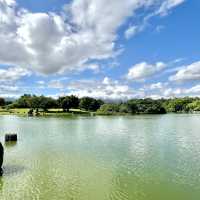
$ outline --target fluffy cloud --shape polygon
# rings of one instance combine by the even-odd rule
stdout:
[[[156,13],[156,14],[165,15],[173,8],[183,3],[185,0],[166,0],[168,1],[164,1],[161,5],[157,12]]]
[[[138,33],[141,29],[141,27],[139,26],[131,25],[133,26],[129,26],[129,27],[125,32],[125,38],[128,39],[129,39]]]
[[[200,90],[200,85],[198,85],[200,84],[196,85],[186,90],[186,93],[189,94],[198,94],[199,96]]]
[[[142,80],[146,78],[150,77],[158,72],[162,70],[166,67],[166,66],[167,65],[162,62],[158,62],[154,64],[149,64],[146,62],[141,62],[143,63],[139,63],[130,68],[128,73],[126,77],[127,77],[128,80]]]
[[[195,80],[200,80],[200,61],[196,62],[195,62],[190,65],[181,67],[177,73],[169,78],[172,81],[177,81],[181,82]]]
[[[0,0],[0,41],[1,45],[0,56],[0,62],[3,64],[8,64],[17,65],[25,67],[29,67],[34,70],[46,74],[50,74],[66,70],[71,71],[81,67],[90,60],[95,59],[103,59],[112,57],[114,55],[116,35],[117,28],[123,23],[127,16],[131,16],[136,9],[144,5],[148,1],[130,0],[123,2],[119,0],[108,2],[104,0],[75,0],[66,6],[62,15],[54,13],[31,13],[30,11],[17,8],[14,0]]]
[[[142,87],[133,89],[133,88],[128,85],[124,83],[120,83],[119,81],[113,80],[107,77],[105,77],[102,81],[90,80],[85,80],[75,81],[68,84],[67,83],[67,87],[68,91],[61,90],[60,89],[61,93],[56,95],[59,96],[66,95],[70,95],[72,94],[81,97],[87,96],[107,100],[114,100],[112,101],[118,100],[118,101],[122,100],[122,101],[134,98],[154,98],[152,99],[169,98],[179,97],[192,96],[190,97],[200,96],[199,94],[200,90],[200,86],[199,84],[188,88],[186,87],[173,87],[167,82],[161,82],[155,83]]]
[[[57,80],[53,80],[49,82],[48,85],[49,88],[59,89],[63,89],[64,87],[64,85],[61,81]]]
[[[15,92],[19,92],[19,87],[15,86],[5,85],[1,85],[0,88],[0,93],[7,93],[11,92],[11,93]]]
[[[124,100],[132,98],[142,97],[143,93],[138,91],[139,92],[136,92],[131,88],[127,85],[111,79],[107,77],[105,77],[102,81],[88,80],[84,80],[73,82],[72,82],[68,85],[68,89],[71,91],[67,94],[72,94],[76,95],[80,97],[88,96],[90,97],[99,98],[107,100]]]
[[[20,79],[25,76],[29,76],[31,74],[30,71],[27,70],[19,67],[11,67],[7,69],[0,69],[0,82],[11,82],[16,81]]]
[[[164,98],[185,97],[186,96],[195,97],[200,96],[200,86],[199,84],[189,87],[173,87],[167,82],[161,83],[163,82],[159,82],[157,83],[151,84],[146,86],[143,88],[145,96],[143,97],[150,97],[155,99]]]
[[[168,88],[163,91],[163,93],[164,97],[168,97],[166,98],[173,97],[183,97],[187,96],[196,97],[198,96],[199,98],[200,94],[199,96],[200,89],[200,85],[195,85],[195,86],[188,88]]]
[[[79,70],[85,66],[91,60],[98,60],[110,58],[114,56],[117,49],[116,43],[117,37],[117,30],[125,21],[128,17],[133,16],[136,10],[143,7],[148,7],[158,1],[156,0],[127,0],[123,1],[119,0],[74,0],[70,3],[66,5],[62,13],[33,13],[30,11],[18,7],[14,0],[0,0],[0,41],[1,45],[0,54],[0,64],[8,64],[29,68],[35,71],[46,74],[51,74],[59,72],[68,71]],[[175,3],[169,0],[165,0],[164,2],[169,2],[161,9],[160,13],[171,8],[180,3],[180,0]]]
[[[20,87],[17,83],[20,79],[26,76],[30,76],[31,74],[31,72],[26,69],[18,67],[10,67],[6,69],[0,69],[0,96],[2,97],[6,97],[15,98],[20,96],[20,94],[22,94],[25,88],[24,87]]]
[[[126,30],[124,34],[126,39],[129,39],[145,29],[148,25],[151,18],[157,16],[163,16],[167,15],[170,10],[176,7],[185,2],[185,0],[164,0],[153,1],[153,0],[151,1],[152,5],[154,2],[155,9],[154,11],[148,14],[144,17],[142,18],[141,22],[136,25],[136,24],[129,26],[127,30]],[[161,26],[157,26],[156,31],[159,32],[164,28]]]
[[[11,98],[15,98],[20,96],[21,89],[17,86],[13,84],[9,83],[5,83],[4,85],[4,83],[0,85],[0,97],[4,97],[6,98],[10,97]]]
[[[150,86],[146,86],[146,88],[152,90],[156,90],[165,88],[168,84],[166,81],[166,83],[158,82],[159,83],[155,83],[148,85]]]

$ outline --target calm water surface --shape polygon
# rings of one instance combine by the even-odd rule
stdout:
[[[9,145],[5,145],[4,175],[0,179],[0,199],[5,200],[123,200],[200,200],[200,115],[189,115],[185,114],[177,115],[172,115],[144,115],[128,117],[79,117],[71,119],[63,118],[26,118],[10,116],[0,116],[0,140],[4,142],[4,134],[7,132],[17,132],[19,137],[17,144]]]

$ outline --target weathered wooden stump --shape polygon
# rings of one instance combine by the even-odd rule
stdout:
[[[0,176],[1,176],[3,172],[2,168],[3,160],[4,153],[4,149],[0,141]]]
[[[6,134],[5,137],[5,142],[16,142],[17,140],[17,134]]]

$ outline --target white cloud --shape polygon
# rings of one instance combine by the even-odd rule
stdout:
[[[159,81],[159,83],[148,85],[150,86],[146,86],[143,88],[145,96],[144,94],[145,99],[147,97],[149,97],[154,99],[165,98],[183,97],[189,96],[192,97],[200,97],[200,85],[198,84],[191,87],[174,87],[170,86],[170,84],[166,82],[167,83],[160,83]]]
[[[133,16],[136,10],[143,7],[147,7],[158,1],[156,0],[98,0],[74,0],[69,4],[67,4],[61,14],[50,12],[52,13],[33,13],[30,11],[18,7],[14,0],[0,0],[0,41],[1,45],[0,54],[0,64],[7,64],[29,68],[35,71],[45,74],[51,74],[59,72],[68,71],[79,70],[85,67],[85,64],[94,59],[98,60],[110,58],[116,55],[117,49],[116,43],[117,37],[117,30],[125,21],[128,17]],[[174,3],[168,0],[169,2],[161,11],[173,7],[179,3]]]
[[[83,80],[69,83],[68,88],[70,91],[61,94],[66,95],[72,95],[70,94],[76,95],[80,97],[89,96],[89,97],[100,98],[106,100],[121,100],[123,101],[134,98],[154,98],[152,99],[169,98],[179,97],[192,96],[190,97],[200,96],[200,85],[196,85],[189,88],[179,87],[174,87],[170,86],[168,82],[160,82],[152,84],[148,86],[141,87],[136,89],[134,89],[128,85],[115,80],[110,79],[109,77],[105,77],[102,81],[90,80]]]
[[[128,27],[124,34],[126,39],[129,39],[145,29],[149,24],[150,19],[156,16],[164,16],[168,14],[172,9],[180,5],[186,1],[184,0],[160,0],[156,1],[153,0],[148,2],[151,3],[146,5],[154,4],[155,8],[156,9],[152,12],[148,14],[144,17],[142,19],[136,26],[135,24],[133,25]],[[165,27],[161,26],[157,26],[156,29],[157,32],[159,32]]]
[[[53,80],[49,82],[48,85],[49,88],[59,89],[63,89],[64,87],[64,85],[61,81],[57,80]]]
[[[149,64],[146,62],[141,62],[143,63],[139,63],[130,68],[128,73],[126,77],[127,77],[128,80],[145,80],[143,79],[148,78],[152,76],[158,72],[159,72],[165,68],[166,66],[167,65],[162,62],[158,62],[154,64]]]
[[[111,83],[111,79],[107,77],[105,77],[102,82],[103,84],[108,85]]]
[[[133,26],[129,26],[129,27],[125,32],[125,38],[128,39],[129,39],[134,36],[141,30],[140,26],[131,25]]]
[[[200,94],[200,85],[198,85],[200,84],[196,85],[186,90],[186,93],[191,94],[196,94],[200,95],[199,92]]]
[[[169,78],[172,81],[176,81],[181,82],[195,80],[200,80],[200,61],[196,62],[195,62],[187,66],[184,66],[179,69],[177,73]]]
[[[41,80],[37,81],[37,84],[42,85],[46,84],[45,83],[45,81]]]
[[[163,93],[165,97],[182,97],[189,96],[193,97],[200,96],[199,91],[200,93],[200,86],[199,84],[194,86],[193,86],[189,88],[166,88],[168,89],[164,90],[164,93]]]
[[[168,1],[164,1],[161,5],[157,12],[155,13],[161,15],[163,15],[161,16],[168,14],[169,11],[173,8],[183,3],[184,2],[186,1],[184,0],[166,0]]]
[[[97,63],[93,63],[91,64],[83,64],[79,70],[79,71],[83,71],[87,69],[93,71],[95,73],[99,73],[100,71],[100,65],[96,64]]]
[[[79,70],[87,61],[94,59],[103,59],[112,57],[116,49],[115,41],[116,39],[116,31],[128,16],[131,16],[136,9],[146,4],[146,1],[132,0],[127,0],[123,2],[120,0],[113,1],[109,0],[109,4],[106,0],[75,0],[66,6],[63,16],[55,13],[32,13],[27,10],[20,10],[16,8],[15,1],[1,0],[0,5],[1,20],[0,23],[0,41],[1,45],[0,56],[0,63],[7,64],[17,65],[30,68],[41,73],[48,74],[65,71]]]
[[[6,92],[18,92],[19,91],[19,87],[15,86],[7,85],[1,85],[0,88],[0,93],[4,92],[8,93]]]
[[[26,69],[18,67],[10,67],[8,68],[0,69],[0,96],[2,97],[6,97],[15,98],[20,96],[25,90],[25,86],[20,87],[22,86],[18,82],[21,78],[26,77],[31,75],[31,72]]]
[[[7,69],[0,69],[0,82],[9,82],[16,81],[22,78],[22,77],[31,75],[30,71],[27,70],[19,67],[11,67]]]
[[[88,80],[84,80],[73,82],[72,82],[68,85],[68,89],[70,89],[70,92],[66,93],[69,95],[70,94],[78,95],[76,96],[82,97],[87,96],[91,97],[104,99],[109,100],[126,100],[132,98],[140,97],[142,96],[141,92],[137,91],[138,92],[135,91],[126,84],[119,83],[118,81],[115,81],[107,77],[105,77],[102,81]]]
[[[160,90],[166,87],[168,85],[167,81],[166,83],[158,82],[159,83],[155,83],[148,85],[150,86],[146,86],[147,89],[154,90]]]
[[[1,84],[0,87],[0,97],[4,97],[6,98],[10,97],[13,98],[13,97],[15,98],[20,96],[21,89],[17,86],[13,84],[5,83],[6,84]]]
[[[88,69],[90,69],[94,71],[94,72],[98,72],[100,67],[99,66],[98,64],[90,64],[89,66],[88,64]]]
[[[159,33],[166,27],[162,25],[158,25],[155,29],[156,32]]]

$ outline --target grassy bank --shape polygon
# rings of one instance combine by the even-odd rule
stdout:
[[[63,117],[67,116],[82,115],[91,115],[91,113],[89,112],[78,109],[70,109],[69,112],[63,112],[63,110],[61,109],[49,109],[49,110],[45,112],[41,110],[39,110],[39,115],[37,116],[54,116]],[[0,108],[0,115],[13,115],[24,116],[28,116],[28,113],[30,109],[24,108],[8,109],[6,109]]]
[[[26,116],[28,113],[29,109],[22,109],[24,108],[16,109],[4,109],[0,108],[0,115],[15,115]]]

